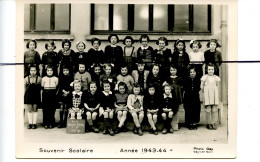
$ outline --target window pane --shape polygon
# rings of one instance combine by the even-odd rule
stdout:
[[[148,31],[148,25],[149,13],[148,6],[147,4],[143,5],[138,4],[136,5],[135,6],[135,12],[134,16],[135,14],[134,22],[135,20],[134,25],[134,30],[144,30]]]
[[[206,5],[194,5],[194,31],[200,31],[200,32],[204,31],[208,31],[208,6]]]
[[[97,30],[107,30],[109,29],[108,25],[109,19],[109,5],[107,4],[95,4],[95,11],[94,15],[95,13],[94,21],[95,19],[94,25],[94,29]]]
[[[175,5],[174,10],[174,20],[175,18],[174,27],[174,31],[188,31],[189,29],[189,6],[187,5]]]
[[[70,18],[69,9],[69,4],[56,4],[55,7],[55,30],[69,30],[69,16]]]
[[[168,6],[166,5],[154,5],[153,18],[153,24],[154,22],[153,26],[154,30],[156,30],[167,31],[168,29]]]
[[[30,4],[25,4],[24,7],[24,31],[29,31],[30,29]]]
[[[37,4],[36,7],[36,30],[50,30],[50,4]]]
[[[116,4],[114,5],[113,22],[113,29],[116,30],[127,30],[128,28],[128,13],[127,15],[128,11],[128,5],[126,4]]]

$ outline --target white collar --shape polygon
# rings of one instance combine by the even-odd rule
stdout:
[[[101,51],[100,47],[99,49],[96,49],[92,47],[93,50],[97,51]]]
[[[108,93],[104,91],[102,91],[105,96],[109,96],[107,95],[112,94],[112,91],[109,91]]]
[[[76,95],[76,94],[81,96],[83,92],[82,91],[78,92],[74,91],[72,92],[73,96]]]
[[[141,46],[141,48],[142,50],[150,48],[148,47],[150,46],[145,47]]]
[[[172,98],[172,94],[171,92],[169,96],[167,96],[164,92],[163,96],[164,94],[164,99],[168,97],[171,98]]]

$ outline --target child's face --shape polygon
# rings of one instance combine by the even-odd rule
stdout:
[[[101,71],[101,68],[100,67],[96,67],[94,68],[94,72],[96,75],[100,75]]]
[[[84,50],[84,45],[85,44],[81,43],[79,45],[78,43],[77,49],[80,51],[78,52],[83,52]]]
[[[153,67],[152,71],[153,75],[158,75],[159,71],[159,67],[157,66],[153,66]]]
[[[74,83],[74,89],[76,92],[80,92],[81,88],[81,84],[80,83],[76,83],[75,85]]]
[[[116,36],[112,36],[110,40],[111,44],[114,45],[117,43],[117,39]]]
[[[177,72],[177,69],[172,67],[170,69],[170,73],[172,76],[176,76]]]
[[[143,71],[144,69],[144,64],[138,64],[138,68],[137,66],[138,70],[139,71]]]
[[[111,67],[107,66],[105,70],[106,75],[110,75],[111,73]]]
[[[125,45],[128,47],[132,46],[132,42],[131,39],[126,39],[125,41]]]
[[[30,70],[30,74],[31,76],[35,76],[37,71],[36,72],[36,68],[35,67],[31,67]]]
[[[93,47],[94,49],[98,49],[99,47],[99,42],[98,41],[94,41],[93,43]]]
[[[64,75],[68,75],[69,74],[69,70],[65,68],[64,70],[63,68],[63,73]]]
[[[171,92],[171,88],[168,86],[167,85],[164,89],[166,95],[169,95]]]
[[[142,38],[141,43],[143,47],[147,47],[148,46],[148,42],[147,38]]]
[[[193,44],[192,48],[193,50],[193,52],[198,52],[199,48],[198,44]]]
[[[215,52],[216,48],[216,43],[212,42],[210,44],[210,50],[214,50]]]
[[[123,86],[119,86],[119,92],[120,94],[124,94],[125,92],[125,87]]]
[[[121,73],[123,76],[127,75],[128,71],[129,70],[125,67],[121,68]]]
[[[208,66],[208,74],[212,76],[213,74],[214,76],[214,67],[210,66]]]
[[[140,91],[140,87],[134,87],[133,91],[135,95],[139,95]]]
[[[196,71],[193,69],[191,69],[190,72],[190,76],[191,78],[195,78],[196,76]]]
[[[50,44],[48,42],[48,48],[47,46],[48,51],[53,51],[54,49],[54,47]]]
[[[105,92],[109,92],[110,90],[110,84],[107,83],[103,85],[104,90]]]
[[[81,64],[79,64],[79,71],[81,72],[85,72],[85,65]]]
[[[184,47],[184,44],[181,42],[179,42],[176,47],[177,47],[178,51],[182,51]]]
[[[91,85],[90,83],[90,91],[91,93],[95,93],[97,89],[97,88],[96,84],[92,83]]]
[[[53,74],[53,69],[51,68],[47,68],[47,75],[50,76]]]
[[[165,47],[165,41],[161,40],[159,40],[159,47],[160,49],[164,49]]]
[[[69,50],[70,48],[69,43],[65,43],[64,46],[64,50]]]
[[[33,51],[34,49],[35,51],[35,43],[34,42],[30,42],[29,45],[29,50]]]
[[[155,88],[154,87],[150,87],[148,90],[148,91],[150,95],[154,95],[155,91]]]

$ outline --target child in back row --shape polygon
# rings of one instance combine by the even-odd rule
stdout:
[[[74,69],[74,66],[72,66],[76,64],[74,64],[75,58],[75,54],[74,50],[71,49],[71,41],[67,39],[63,39],[65,40],[62,40],[62,48],[58,53],[58,57],[60,65],[60,74],[62,74],[63,68],[62,70],[63,65],[65,65],[70,69],[68,70],[72,73],[74,73],[79,69]]]
[[[152,64],[154,61],[154,49],[150,46],[148,44],[150,40],[149,36],[145,34],[144,34],[139,38],[140,44],[141,42],[141,47],[138,48],[137,53],[137,61],[140,62],[146,63],[147,69],[150,69],[152,65]]]
[[[132,71],[135,61],[136,58],[135,47],[131,45],[135,44],[134,43],[134,41],[132,37],[130,36],[126,36],[123,42],[123,43],[125,46],[123,50],[124,62],[127,64],[129,71]]]

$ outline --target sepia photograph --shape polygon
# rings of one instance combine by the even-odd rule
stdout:
[[[154,158],[236,158],[236,152],[237,70],[237,66],[231,63],[237,59],[237,0],[221,1],[142,1],[82,1],[39,1],[21,0],[17,2],[16,53],[16,63],[22,64],[16,68],[16,158]]]

